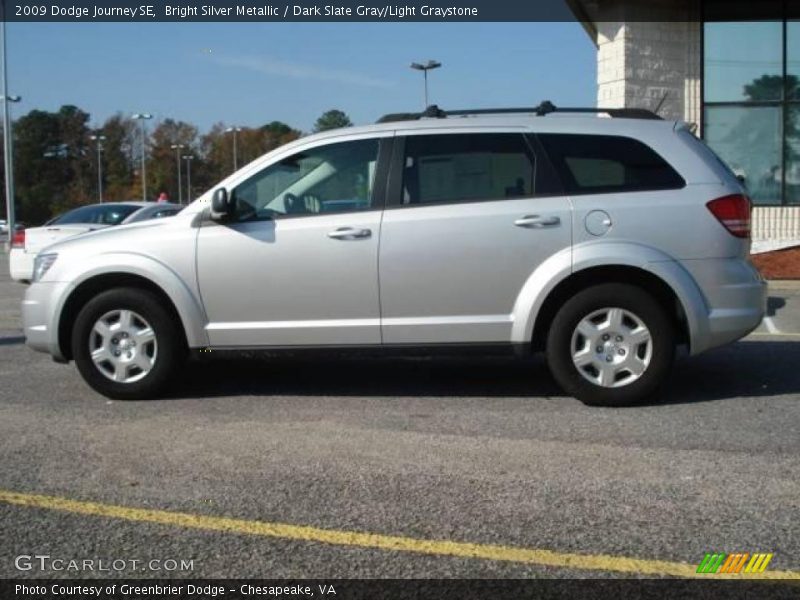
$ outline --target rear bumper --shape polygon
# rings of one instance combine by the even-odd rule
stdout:
[[[34,267],[34,259],[37,254],[25,252],[23,248],[11,248],[9,255],[9,267],[11,280],[20,281],[31,281]]]
[[[698,284],[706,302],[705,326],[700,328],[692,338],[690,352],[694,354],[738,340],[754,330],[761,322],[766,312],[767,298],[767,283],[747,259],[737,258],[735,259],[714,259],[682,261],[683,266],[688,270]]]
[[[26,345],[35,350],[51,354],[57,360],[61,361],[65,360],[58,343],[58,325],[55,319],[59,312],[60,302],[69,287],[69,283],[33,283],[26,291],[22,304],[22,316]]]

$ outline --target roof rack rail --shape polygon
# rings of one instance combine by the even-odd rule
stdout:
[[[520,114],[527,113],[542,116],[552,113],[582,113],[607,114],[613,118],[625,118],[655,120],[663,120],[656,113],[647,109],[635,108],[608,108],[586,107],[571,107],[559,108],[549,101],[543,101],[538,106],[530,107],[466,109],[447,111],[443,110],[436,105],[430,105],[421,113],[393,113],[382,116],[376,123],[382,123],[413,120],[419,120],[425,118],[445,118],[451,116],[489,115],[490,114]]]

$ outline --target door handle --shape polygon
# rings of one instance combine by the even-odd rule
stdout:
[[[540,228],[556,226],[560,224],[560,218],[556,216],[527,215],[514,221],[514,226],[529,228]]]
[[[332,231],[327,234],[329,238],[343,240],[350,240],[363,239],[371,237],[371,229],[364,229],[349,227],[342,227]]]

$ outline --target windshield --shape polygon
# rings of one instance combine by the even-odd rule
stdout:
[[[160,206],[156,207],[148,208],[139,211],[123,222],[126,224],[134,223],[148,220],[157,219],[173,216],[180,212],[183,207],[177,206]]]
[[[91,224],[116,225],[120,223],[127,217],[142,207],[131,204],[114,204],[112,205],[99,205],[83,206],[67,212],[47,223],[49,225],[78,224]]]

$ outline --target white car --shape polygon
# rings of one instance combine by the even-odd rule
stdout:
[[[35,256],[44,248],[56,242],[72,236],[107,227],[174,215],[182,209],[180,205],[168,203],[140,202],[112,202],[88,205],[71,210],[53,219],[42,226],[17,231],[12,239],[9,261],[11,278],[16,281],[27,282],[32,279]]]
[[[0,234],[4,234],[8,232],[8,225],[6,220],[2,219],[0,219]]]

